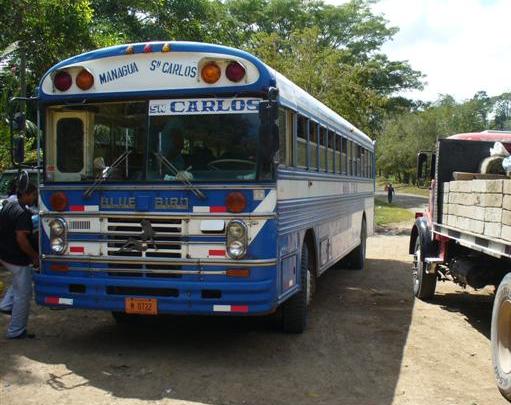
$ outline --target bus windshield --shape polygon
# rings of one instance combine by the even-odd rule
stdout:
[[[175,178],[174,174],[161,160],[162,155],[178,171],[186,171],[192,174],[194,180],[204,181],[213,180],[255,180],[256,176],[259,121],[258,114],[237,114],[162,116],[151,117],[150,121],[149,142],[149,162],[148,179],[153,180],[161,179],[166,180]]]
[[[90,181],[96,178],[121,157],[122,161],[110,172],[106,181],[181,181],[178,172],[186,172],[186,179],[195,182],[222,181],[248,181],[260,178],[268,179],[270,174],[257,173],[257,168],[268,166],[258,164],[259,136],[260,121],[258,113],[175,115],[149,116],[147,102],[90,104],[71,108],[52,107],[49,111],[50,120],[53,124],[52,136],[48,136],[48,150],[56,152],[48,154],[46,181]]]

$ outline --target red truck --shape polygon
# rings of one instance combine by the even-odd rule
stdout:
[[[502,176],[493,176],[493,180],[477,180],[486,177],[479,174],[481,162],[490,156],[490,150],[496,142],[501,142],[507,150],[511,152],[511,132],[487,132],[467,133],[455,135],[438,141],[435,153],[419,153],[417,160],[417,175],[419,183],[426,184],[431,181],[428,206],[423,213],[418,213],[410,236],[409,253],[413,255],[412,275],[414,296],[426,301],[434,297],[437,281],[449,280],[464,286],[470,286],[477,289],[493,285],[496,289],[491,322],[491,351],[497,386],[503,396],[511,402],[511,225],[511,180]],[[452,181],[456,178],[470,178],[471,172],[476,180],[460,181]]]

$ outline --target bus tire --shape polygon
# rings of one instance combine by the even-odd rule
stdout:
[[[352,270],[364,270],[365,266],[366,249],[367,233],[366,221],[364,216],[361,225],[360,238],[361,242],[353,251],[349,253],[344,262],[347,269]]]
[[[282,304],[282,328],[285,333],[301,333],[305,330],[307,321],[307,313],[312,297],[312,285],[315,281],[314,279],[315,275],[310,266],[310,249],[306,242],[304,242],[302,247],[300,267],[301,290]]]
[[[497,290],[493,306],[491,322],[491,342],[492,360],[497,386],[500,392],[507,400],[511,402],[511,272],[504,277]]]
[[[437,275],[435,274],[430,274],[426,273],[426,264],[423,258],[423,249],[421,245],[421,240],[420,235],[416,238],[412,266],[412,279],[414,296],[425,301],[430,300],[434,295],[436,287]]]

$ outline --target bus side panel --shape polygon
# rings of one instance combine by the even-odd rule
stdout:
[[[305,232],[293,232],[285,235],[279,236],[278,242],[279,266],[279,273],[277,277],[277,290],[279,293],[279,300],[281,300],[297,289],[299,285],[298,272],[299,274],[300,257],[301,241]]]

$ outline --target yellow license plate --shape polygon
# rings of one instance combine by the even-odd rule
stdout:
[[[153,315],[157,315],[157,299],[141,298],[125,298],[125,312],[129,314],[136,314]]]

